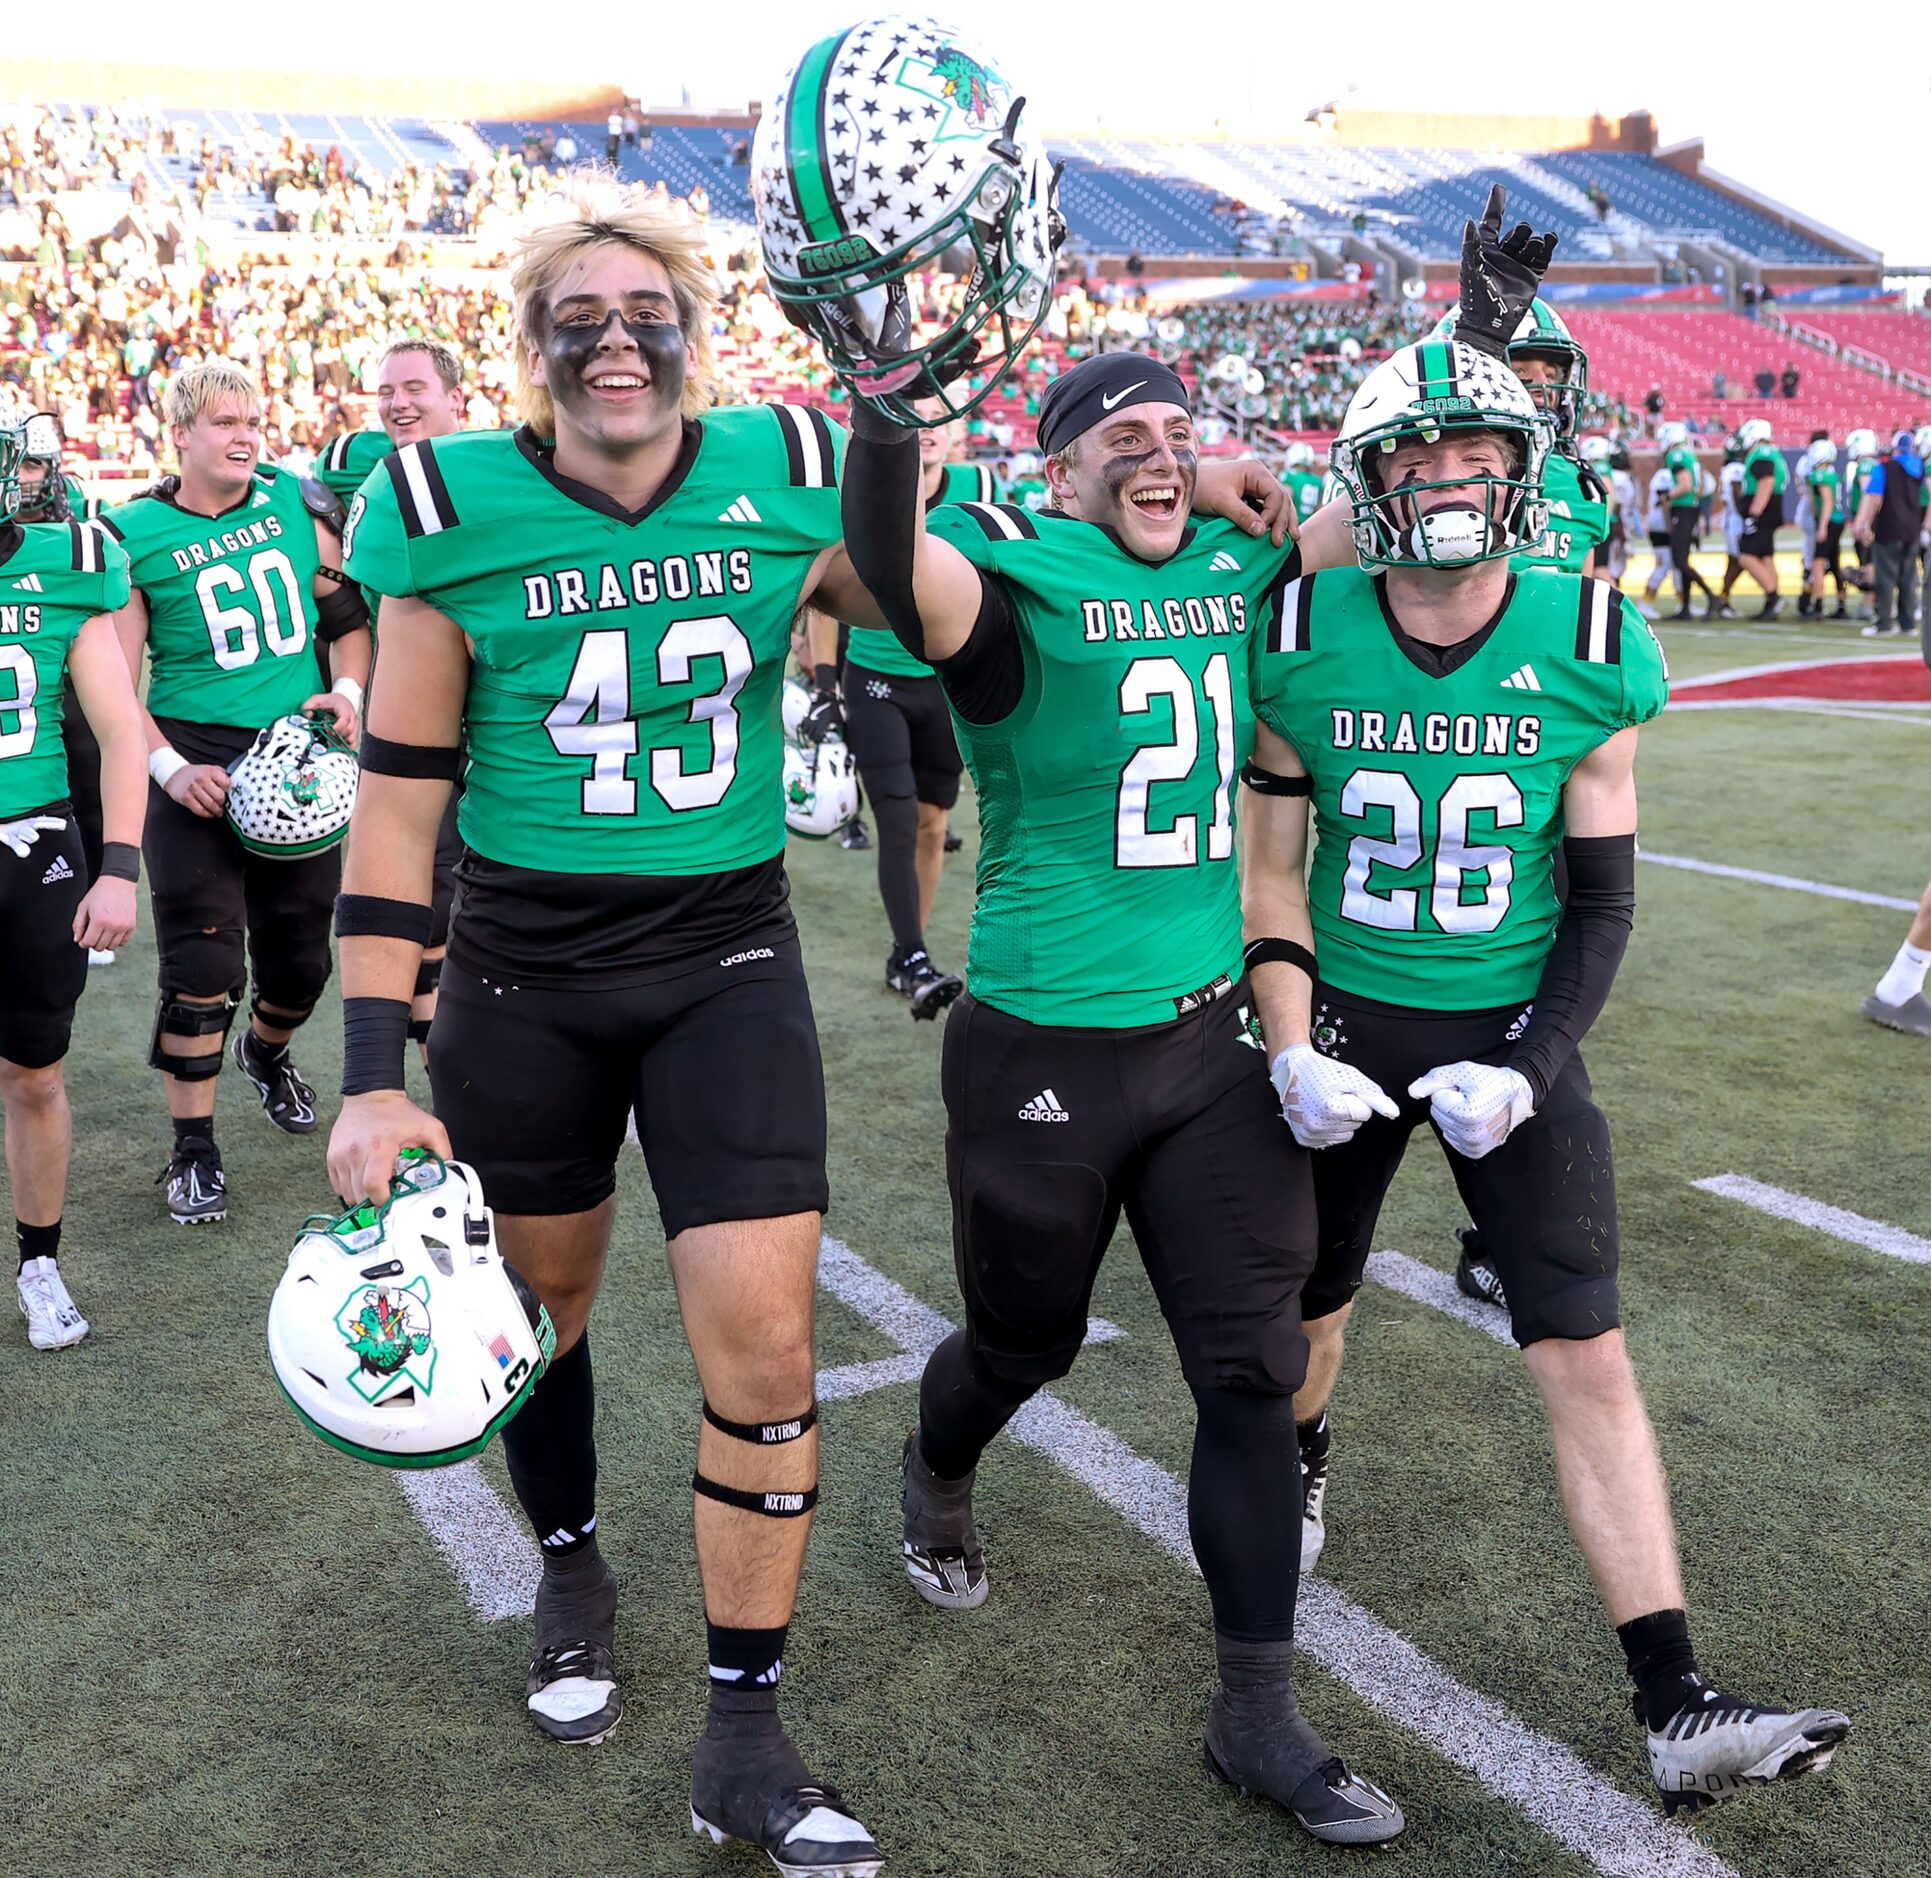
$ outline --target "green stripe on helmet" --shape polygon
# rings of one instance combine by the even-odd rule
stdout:
[[[1452,353],[1448,344],[1440,341],[1428,341],[1421,346],[1419,358],[1420,395],[1425,398],[1447,398],[1454,393]]]
[[[846,34],[842,32],[823,39],[809,50],[797,68],[786,103],[786,157],[795,203],[809,243],[832,241],[845,233],[843,219],[831,191],[823,133],[827,79]]]

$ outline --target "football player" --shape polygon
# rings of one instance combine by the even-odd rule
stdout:
[[[1649,478],[1644,523],[1651,550],[1652,560],[1640,608],[1647,620],[1657,618],[1654,604],[1672,568],[1672,556],[1669,505],[1678,480],[1676,472],[1660,460]]]
[[[1733,436],[1726,444],[1722,467],[1718,476],[1718,501],[1726,553],[1724,575],[1713,617],[1736,617],[1730,602],[1736,584],[1745,571],[1741,556],[1741,545],[1746,526],[1743,486],[1743,445]]]
[[[1514,1333],[1549,1414],[1564,1505],[1624,1649],[1657,1784],[1668,1810],[1699,1806],[1825,1765],[1850,1724],[1831,1710],[1786,1711],[1737,1699],[1704,1678],[1691,1645],[1663,1472],[1619,1328],[1616,1215],[1609,1136],[1576,1047],[1608,997],[1634,914],[1637,729],[1665,706],[1665,661],[1648,627],[1608,582],[1509,564],[1523,543],[1543,536],[1542,422],[1516,377],[1471,346],[1433,341],[1395,353],[1361,384],[1333,454],[1352,505],[1362,566],[1301,577],[1269,614],[1256,669],[1256,771],[1287,782],[1244,797],[1249,931],[1271,929],[1297,909],[1278,884],[1298,880],[1312,834],[1307,896],[1319,976],[1276,963],[1253,974],[1262,1022],[1304,1126],[1326,1142],[1313,1159],[1321,1243],[1303,1299],[1312,1353],[1296,1408],[1304,1456],[1323,1453],[1346,1327],[1385,1193],[1416,1127],[1432,1125],[1505,1289]],[[1325,1459],[1309,1474],[1307,1552],[1317,1554],[1324,1532]],[[1556,892],[1557,851],[1567,865],[1567,897]]]
[[[1707,614],[1718,612],[1721,601],[1691,562],[1700,535],[1703,471],[1689,440],[1688,426],[1677,420],[1659,425],[1656,439],[1662,454],[1661,468],[1669,472],[1671,481],[1664,501],[1672,570],[1675,577],[1680,607],[1673,617],[1684,621],[1691,618],[1690,589],[1693,584],[1705,594]]]
[[[1923,994],[1927,973],[1931,968],[1931,886],[1927,886],[1904,942],[1872,993],[1860,1004],[1862,1013],[1876,1023],[1910,1034],[1931,1037],[1931,1001]]]
[[[1283,481],[1294,504],[1297,520],[1303,524],[1309,521],[1322,504],[1325,481],[1325,472],[1318,464],[1314,447],[1305,441],[1295,441],[1287,446],[1284,457]]]
[[[1764,620],[1775,618],[1781,605],[1775,560],[1775,532],[1783,520],[1784,495],[1790,478],[1785,456],[1772,443],[1772,427],[1767,419],[1751,418],[1740,427],[1736,437],[1744,452],[1739,499],[1744,524],[1737,555],[1744,569],[1759,583],[1767,597],[1757,617]]]
[[[461,361],[447,346],[430,339],[406,338],[389,345],[378,365],[376,397],[380,430],[345,433],[329,445],[317,467],[316,476],[346,507],[373,469],[394,450],[421,439],[446,436],[464,429],[465,403]],[[430,939],[423,951],[408,1031],[427,1061],[428,1037],[435,1013],[461,847],[457,824],[460,785],[452,794],[438,833]]]
[[[262,404],[258,383],[238,365],[214,359],[178,372],[167,389],[167,416],[180,474],[99,518],[129,554],[132,590],[117,627],[131,675],[152,662],[143,720],[152,782],[145,837],[159,958],[159,1000],[149,1061],[163,1076],[175,1142],[162,1176],[170,1217],[186,1226],[224,1220],[230,1202],[213,1120],[223,1047],[253,970],[254,997],[232,1053],[277,1129],[307,1135],[317,1127],[313,1092],[289,1057],[289,1041],[312,1010],[330,973],[329,920],[341,864],[337,847],[297,858],[265,857],[246,850],[225,817],[230,764],[276,718],[295,712],[329,713],[339,734],[353,739],[372,652],[365,603],[342,571],[341,506],[325,488],[262,464]],[[335,679],[318,693],[316,640],[326,643]]]
[[[17,401],[0,391],[0,579],[9,595],[0,613],[0,1098],[18,1255],[17,1294],[33,1348],[55,1350],[80,1342],[90,1327],[66,1288],[58,1263],[73,1133],[62,1072],[77,1002],[86,981],[88,949],[122,945],[133,933],[145,790],[140,712],[114,633],[114,612],[128,597],[127,556],[95,527],[74,519],[24,526],[16,520],[31,417]],[[74,812],[64,744],[78,714],[85,713],[98,747],[107,839],[96,866],[89,867]],[[71,717],[64,699],[76,693],[80,709]]]
[[[1843,486],[1838,471],[1838,448],[1827,430],[1814,433],[1803,474],[1812,509],[1814,537],[1808,554],[1806,592],[1800,609],[1812,617],[1825,617],[1823,605],[1825,578],[1834,582],[1837,604],[1830,618],[1848,619],[1845,603],[1846,582],[1841,565],[1841,541],[1847,517],[1843,502]]]
[[[1843,490],[1843,504],[1847,525],[1852,537],[1857,566],[1846,576],[1856,594],[1874,596],[1873,550],[1870,541],[1862,536],[1854,526],[1868,484],[1875,469],[1878,455],[1878,439],[1874,429],[1859,426],[1847,434]],[[1857,618],[1862,610],[1854,601],[1849,608],[1849,617]],[[1869,631],[1865,636],[1877,636]]]
[[[804,1763],[777,1711],[782,1658],[818,1486],[812,1335],[815,1269],[826,1190],[823,1070],[784,869],[780,685],[799,600],[839,601],[823,580],[838,540],[839,435],[820,412],[787,405],[712,409],[714,283],[702,230],[630,187],[581,173],[520,241],[512,273],[522,429],[424,438],[394,453],[355,499],[348,536],[350,571],[380,595],[381,657],[339,915],[345,997],[344,1102],[329,1154],[339,1192],[381,1199],[402,1147],[453,1148],[481,1174],[505,1255],[548,1307],[560,1352],[503,1438],[512,1482],[544,1555],[526,1700],[533,1724],[564,1744],[600,1743],[623,1714],[614,1647],[618,1583],[599,1546],[589,1321],[611,1236],[617,1160],[634,1110],[703,1397],[693,1488],[708,1645],[710,1709],[692,1761],[692,1814],[707,1831],[760,1844],[786,1871],[870,1878],[881,1858],[868,1832]],[[437,1118],[402,1093],[409,1006],[429,925],[436,836],[467,727],[462,880],[429,1065]]]
[[[854,626],[847,637],[842,673],[829,662],[836,655],[837,623],[820,614],[813,624],[817,692],[802,734],[812,739],[841,724],[878,826],[878,882],[894,944],[885,964],[885,986],[906,998],[913,1018],[934,1018],[964,990],[963,979],[934,965],[924,943],[944,864],[948,813],[957,801],[963,765],[941,688],[930,666],[912,657],[890,631]],[[922,500],[928,513],[947,501],[992,501],[992,471],[983,464],[950,461],[950,452],[964,434],[963,420],[944,421],[945,406],[936,398],[918,401],[919,415],[935,421],[918,431]]]

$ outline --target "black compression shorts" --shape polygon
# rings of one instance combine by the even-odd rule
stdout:
[[[25,1069],[40,1069],[61,1061],[67,1053],[76,1005],[88,979],[87,951],[73,941],[73,921],[89,884],[83,840],[71,802],[63,802],[31,813],[65,818],[65,829],[43,832],[23,858],[0,846],[0,1058]]]
[[[1083,1339],[1092,1286],[1123,1209],[1191,1385],[1291,1396],[1304,1379],[1307,1352],[1298,1299],[1312,1261],[1314,1222],[1307,1153],[1295,1144],[1248,1026],[1245,984],[1169,1024],[1123,1031],[1040,1026],[963,996],[947,1020],[942,1073],[957,1271],[973,1346],[993,1371],[1034,1387],[1067,1371]]]
[[[957,801],[963,764],[940,682],[935,676],[905,676],[881,673],[847,662],[842,676],[847,740],[868,794],[873,797],[914,796],[921,803],[949,810]]]
[[[688,971],[636,985],[572,991],[519,985],[448,962],[429,1045],[431,1088],[456,1154],[478,1168],[491,1204],[507,1214],[548,1216],[587,1211],[608,1197],[633,1110],[667,1238],[699,1225],[824,1211],[828,1205],[825,1098],[818,1042],[798,939],[794,936],[748,938],[728,953],[704,955]]]
[[[1745,516],[1739,547],[1740,554],[1756,558],[1768,559],[1774,555],[1778,518],[1774,510],[1767,509],[1761,517]]]
[[[1445,1149],[1451,1173],[1506,1291],[1518,1345],[1550,1337],[1588,1339],[1618,1326],[1618,1230],[1609,1132],[1578,1054],[1569,1056],[1542,1108],[1492,1153],[1474,1162]],[[1306,1287],[1302,1309],[1310,1321],[1347,1304],[1361,1283],[1380,1209],[1415,1127],[1428,1123],[1428,1103],[1407,1097],[1408,1085],[1435,1067],[1462,1060],[1503,1063],[1516,1047],[1508,1034],[1527,1015],[1520,1007],[1487,1012],[1437,1013],[1384,1006],[1316,986],[1314,1017],[1315,1046],[1371,1076],[1402,1109],[1398,1121],[1370,1118],[1347,1144],[1313,1155],[1320,1239],[1316,1268]]]

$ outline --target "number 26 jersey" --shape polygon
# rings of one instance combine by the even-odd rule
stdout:
[[[410,445],[386,458],[355,498],[345,539],[350,575],[383,596],[417,597],[461,626],[474,649],[464,714],[470,755],[458,825],[468,847],[493,862],[547,873],[658,876],[712,875],[768,862],[784,848],[780,687],[794,612],[817,553],[841,538],[837,470],[843,437],[820,412],[785,405],[715,409],[687,425],[678,462],[652,504],[636,514],[555,470],[552,451],[529,431],[462,433]]]
[[[1383,581],[1358,568],[1305,576],[1288,587],[1255,663],[1255,708],[1260,719],[1293,745],[1311,777],[1315,840],[1308,896],[1321,978],[1335,989],[1397,1006],[1446,1011],[1489,1010],[1534,999],[1559,915],[1554,859],[1564,833],[1562,791],[1575,765],[1615,733],[1656,716],[1667,702],[1667,673],[1661,649],[1641,616],[1610,582],[1547,571],[1513,573],[1505,604],[1468,656],[1445,673],[1424,668],[1387,613]]]

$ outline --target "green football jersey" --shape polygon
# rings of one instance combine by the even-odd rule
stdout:
[[[127,549],[133,587],[148,603],[151,672],[146,704],[151,714],[201,724],[257,729],[300,708],[322,686],[313,644],[316,613],[312,590],[320,562],[315,522],[298,477],[266,466],[258,471],[245,500],[217,517],[202,516],[180,507],[176,495],[150,492],[104,512],[99,520]]]
[[[63,684],[70,648],[80,628],[90,619],[125,605],[129,596],[128,559],[118,544],[89,523],[67,522],[0,528],[0,822],[68,798],[69,782],[63,735]]]
[[[347,505],[379,462],[393,453],[395,446],[384,430],[376,429],[342,434],[329,445],[315,465],[314,477]]]
[[[767,862],[784,847],[781,686],[794,614],[816,555],[840,540],[838,475],[844,435],[819,411],[760,404],[713,410],[687,427],[684,453],[655,502],[635,515],[555,470],[552,454],[527,431],[458,433],[396,451],[356,496],[345,537],[350,575],[383,596],[417,597],[460,625],[473,647],[465,716],[469,755],[458,827],[470,848],[497,863],[558,874],[707,875]]]
[[[1667,673],[1660,646],[1636,609],[1610,582],[1536,570],[1514,575],[1508,604],[1467,661],[1441,676],[1422,668],[1395,635],[1380,579],[1357,568],[1306,576],[1288,588],[1257,658],[1255,701],[1259,717],[1294,746],[1313,780],[1314,850],[1308,891],[1321,978],[1341,991],[1404,1007],[1449,1011],[1494,1009],[1534,998],[1559,915],[1554,862],[1564,832],[1562,790],[1575,764],[1614,733],[1658,715],[1667,700]]]
[[[933,666],[910,655],[892,631],[873,628],[851,627],[847,655],[854,664],[881,674],[905,677],[932,677]],[[927,514],[946,504],[972,501],[989,504],[997,499],[995,482],[990,466],[982,463],[947,463],[938,493],[926,503]]]
[[[1859,507],[1867,490],[1874,459],[1852,458],[1846,467],[1842,505],[1846,521],[1854,521]]]
[[[1783,453],[1770,443],[1753,446],[1743,460],[1743,487],[1739,493],[1740,508],[1747,519],[1765,480],[1770,483],[1772,493],[1764,511],[1763,519],[1773,526],[1783,521],[1783,496],[1788,484],[1788,465]]]
[[[1667,504],[1671,509],[1696,506],[1701,500],[1701,467],[1695,452],[1687,443],[1674,447],[1666,453],[1662,465],[1674,475],[1686,470],[1691,478],[1688,492],[1679,491],[1673,483]]]
[[[1577,463],[1559,449],[1548,456],[1542,484],[1550,506],[1547,529],[1535,546],[1510,558],[1514,569],[1543,568],[1579,574],[1593,549],[1608,538],[1610,516],[1609,505],[1586,492]]]
[[[1813,464],[1806,475],[1815,527],[1820,529],[1830,523],[1843,521],[1842,492],[1834,462],[1819,462]]]
[[[1157,565],[1136,560],[1104,529],[1062,515],[972,504],[935,513],[927,527],[1001,582],[1012,603],[1025,661],[1024,696],[997,724],[954,723],[978,793],[981,839],[968,975],[974,997],[1020,1018],[1048,1025],[1116,1029],[1170,1021],[1219,980],[1240,976],[1242,939],[1235,851],[1235,776],[1251,749],[1250,651],[1268,601],[1296,560],[1220,521],[1190,529],[1176,555]]]
[[[1319,472],[1289,470],[1283,475],[1282,480],[1294,504],[1298,520],[1304,524],[1322,504],[1322,494],[1326,478]]]

